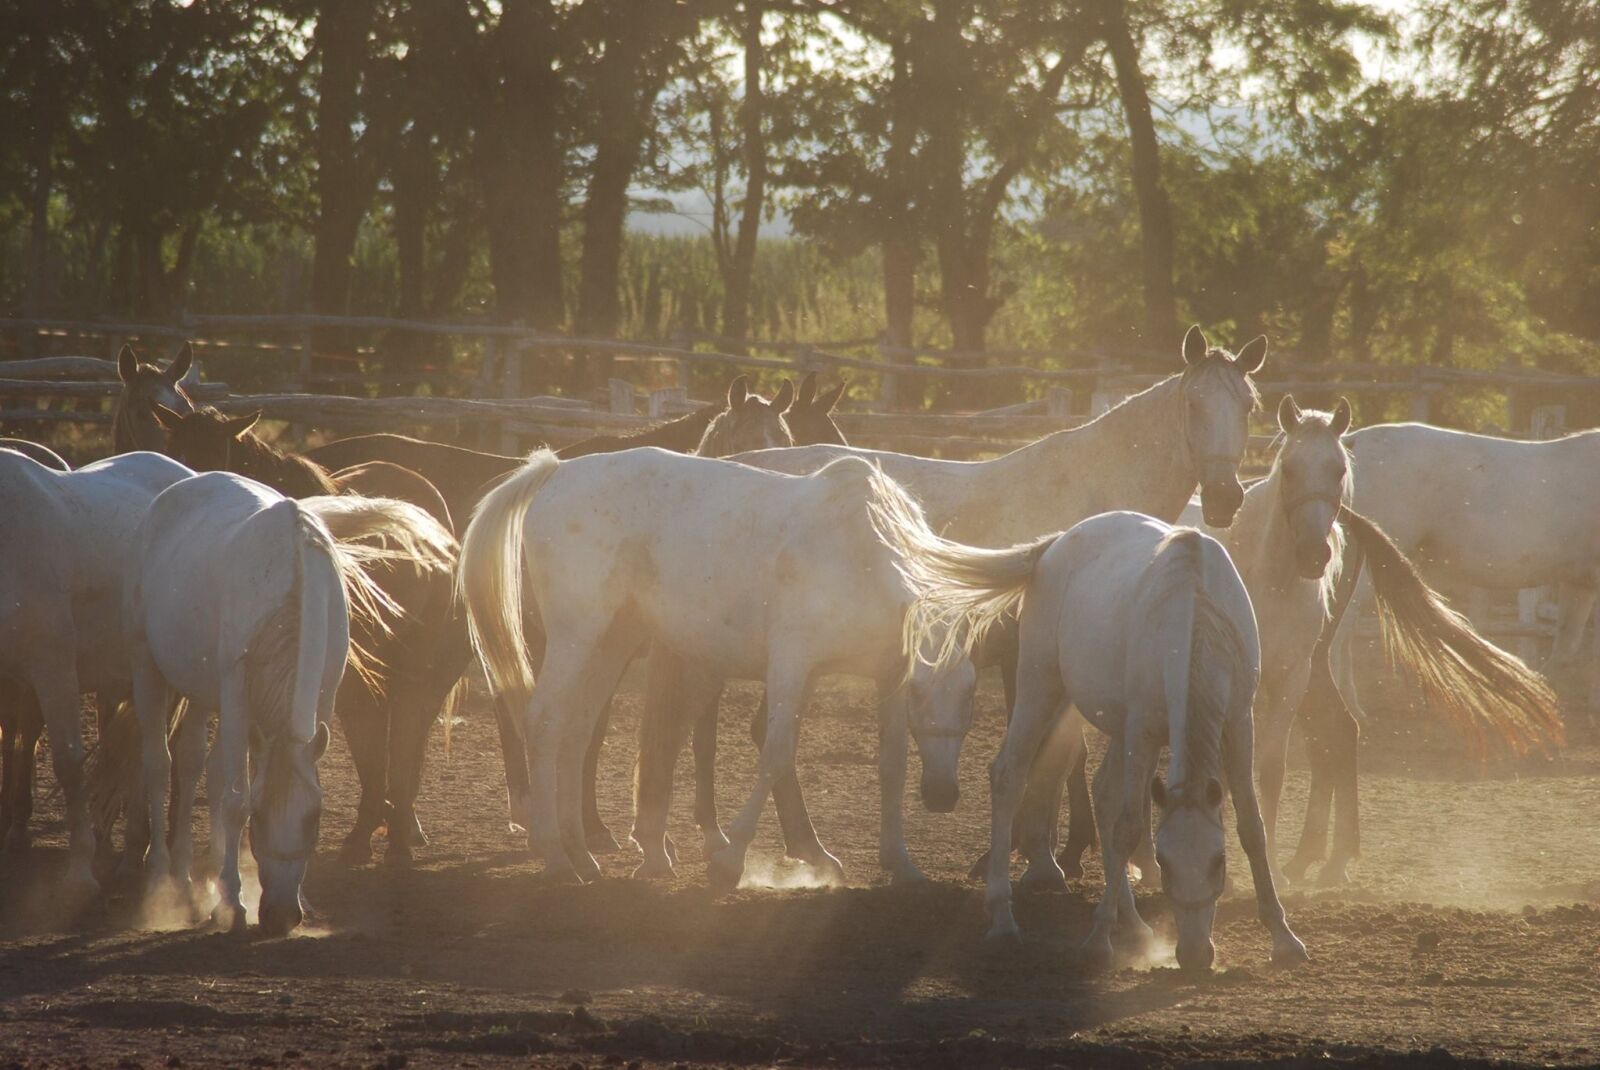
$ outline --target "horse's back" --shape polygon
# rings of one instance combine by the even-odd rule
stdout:
[[[0,438],[0,448],[16,452],[46,467],[59,471],[69,471],[70,465],[54,451],[42,445],[25,439],[13,438]]]
[[[435,485],[422,474],[398,464],[385,461],[375,461],[332,472],[333,479],[342,491],[356,493],[369,497],[386,497],[404,501],[424,509],[447,530],[455,532],[454,518],[444,497]]]

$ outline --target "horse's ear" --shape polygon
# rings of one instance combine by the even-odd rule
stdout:
[[[793,383],[786,378],[771,403],[773,408],[780,414],[788,413],[795,404],[795,389]]]
[[[1301,411],[1291,395],[1286,394],[1282,399],[1278,408],[1277,417],[1279,427],[1286,434],[1291,432],[1300,425],[1301,417]]]
[[[818,403],[824,412],[831,412],[837,405],[842,398],[848,386],[848,382],[842,381],[835,387],[820,396]]]
[[[159,403],[154,403],[152,411],[157,422],[165,431],[176,432],[184,420],[182,415]]]
[[[1331,423],[1331,428],[1335,434],[1341,436],[1349,430],[1352,422],[1352,406],[1347,397],[1341,396],[1334,410]]]
[[[1151,792],[1152,800],[1159,809],[1165,809],[1167,805],[1166,791],[1164,783],[1159,776],[1154,776],[1151,782]]]
[[[119,352],[117,364],[119,379],[125,383],[130,383],[136,374],[138,363],[137,357],[131,345],[125,343]]]
[[[817,387],[817,372],[811,371],[803,375],[796,393],[795,404],[802,408],[808,408],[815,402]]]
[[[1183,340],[1182,351],[1185,363],[1189,365],[1195,365],[1202,361],[1209,351],[1209,344],[1199,324],[1194,324],[1189,327]]]
[[[1268,341],[1266,335],[1259,335],[1243,346],[1235,358],[1234,363],[1244,374],[1249,375],[1258,372],[1264,364],[1267,355]]]
[[[192,344],[186,341],[181,348],[177,356],[165,371],[164,376],[169,383],[176,384],[186,376],[191,368],[193,360]]]
[[[1220,808],[1223,801],[1223,787],[1220,781],[1214,776],[1207,780],[1205,797],[1207,806],[1212,809]]]
[[[331,732],[327,722],[319,720],[312,742],[312,763],[320,762],[327,750],[331,740]]]
[[[749,397],[748,377],[744,375],[739,375],[729,383],[727,394],[727,405],[730,410],[738,410]]]
[[[236,440],[241,440],[251,429],[262,416],[262,412],[258,410],[254,413],[225,420],[222,425],[228,436]]]

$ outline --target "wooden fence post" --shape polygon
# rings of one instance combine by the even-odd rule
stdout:
[[[1533,407],[1530,413],[1529,430],[1529,438],[1536,441],[1548,440],[1561,437],[1565,432],[1565,422],[1566,406],[1561,404],[1550,404]]]
[[[298,357],[298,382],[297,387],[300,392],[309,392],[309,386],[312,376],[314,340],[314,331],[310,328],[305,328],[300,333]]]
[[[667,387],[654,390],[649,396],[647,414],[652,419],[662,419],[675,414],[678,408],[688,408],[688,393],[685,387]]]
[[[613,413],[633,415],[635,411],[634,404],[634,389],[632,383],[626,380],[612,377],[609,381],[609,410]]]
[[[1046,395],[1046,413],[1054,419],[1064,421],[1071,416],[1073,404],[1073,391],[1069,388],[1057,385],[1052,385],[1047,388]]]

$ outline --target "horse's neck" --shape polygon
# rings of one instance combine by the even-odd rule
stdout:
[[[1266,480],[1250,489],[1224,540],[1254,606],[1261,638],[1263,670],[1279,661],[1274,651],[1292,651],[1298,644],[1302,618],[1312,619],[1319,615],[1319,583],[1300,577],[1295,559],[1294,541],[1281,504],[1281,476],[1276,469]]]
[[[251,436],[235,445],[230,452],[229,467],[238,474],[254,479],[289,497],[304,498],[337,492],[326,472],[310,460],[281,453]]]
[[[1023,511],[1037,514],[1040,522],[1031,530],[1034,535],[1071,525],[1093,514],[1115,509],[1140,512],[1171,523],[1179,517],[1197,485],[1186,442],[1181,377],[1175,375],[1130,398],[1081,428],[1056,433],[983,466],[991,470],[981,478],[997,481]]]

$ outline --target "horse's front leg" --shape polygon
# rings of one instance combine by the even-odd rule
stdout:
[[[699,701],[698,711],[692,707],[688,711],[691,719],[695,778],[695,794],[694,817],[703,838],[703,853],[708,856],[727,846],[728,841],[720,826],[717,809],[715,764],[718,741],[718,724],[722,682],[717,680],[715,688],[709,680],[693,694]]]
[[[1284,910],[1278,896],[1268,856],[1268,841],[1252,777],[1253,755],[1253,733],[1250,718],[1244,716],[1234,721],[1224,738],[1224,759],[1229,788],[1234,804],[1240,841],[1251,868],[1258,906],[1258,915],[1273,937],[1273,961],[1282,964],[1294,964],[1308,960],[1306,948],[1288,926]]]
[[[1264,823],[1267,857],[1273,868],[1275,879],[1282,881],[1276,858],[1276,827],[1286,769],[1288,742],[1292,712],[1282,694],[1283,688],[1279,686],[1268,686],[1265,680],[1257,693],[1254,722],[1263,734],[1256,756],[1257,775],[1259,784],[1259,804]]]
[[[766,686],[768,716],[755,784],[746,803],[729,829],[729,846],[710,857],[707,874],[713,887],[728,890],[736,888],[743,874],[747,850],[756,833],[758,821],[773,786],[786,776],[793,777],[798,743],[799,717],[810,695],[810,663],[797,659],[781,661],[774,658],[769,665]]]
[[[1102,898],[1094,911],[1091,929],[1082,946],[1083,953],[1091,968],[1108,968],[1113,958],[1112,937],[1121,900],[1121,886],[1127,883],[1126,856],[1119,830],[1129,823],[1122,820],[1125,798],[1123,771],[1124,759],[1122,740],[1114,738],[1093,780],[1094,810],[1100,834],[1104,887]]]
[[[216,743],[208,769],[208,793],[212,798],[212,811],[216,818],[212,827],[213,845],[212,850],[218,861],[217,877],[219,900],[212,913],[212,922],[223,931],[243,932],[247,924],[242,895],[240,864],[241,838],[250,813],[249,733],[250,717],[247,692],[242,673],[231,673],[223,678]],[[189,716],[200,714],[198,709],[190,709]]]
[[[895,884],[927,881],[926,876],[911,859],[906,841],[904,827],[904,798],[907,773],[909,738],[908,709],[906,689],[899,685],[898,673],[878,681],[880,746],[879,755],[879,773],[881,802],[879,864]]]
[[[1348,864],[1360,856],[1359,800],[1358,793],[1359,750],[1360,727],[1353,715],[1341,705],[1330,728],[1329,753],[1335,820],[1332,852],[1319,877],[1319,882],[1326,885],[1349,882]]]
[[[336,710],[358,778],[360,797],[355,823],[342,845],[339,858],[346,864],[359,865],[372,860],[372,836],[388,820],[388,758],[391,711],[356,674],[350,673],[340,687]],[[401,679],[390,680],[390,686],[401,685]]]
[[[1012,892],[1009,873],[1013,826],[1022,803],[1029,771],[1045,738],[1054,729],[1065,695],[1054,665],[1030,673],[1019,682],[1019,694],[1001,746],[991,766],[991,842],[986,861],[986,904],[990,915],[989,940],[1015,940],[1021,935],[1012,910]]]

